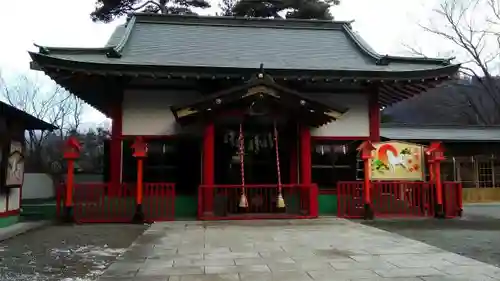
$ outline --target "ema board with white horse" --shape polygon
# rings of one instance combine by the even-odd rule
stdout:
[[[371,164],[371,180],[424,180],[424,150],[422,145],[402,142],[393,142],[383,142],[374,144],[375,148],[373,152]]]

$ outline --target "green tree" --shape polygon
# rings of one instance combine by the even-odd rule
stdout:
[[[192,10],[192,8],[209,8],[210,6],[209,2],[205,0],[129,0],[96,0],[96,9],[91,14],[92,21],[110,22],[119,17],[132,12],[143,12],[167,14],[195,14]]]
[[[220,6],[222,10],[222,15],[228,15],[245,17],[278,18],[315,19],[329,20],[333,18],[329,10],[332,6],[338,5],[341,1],[337,0],[241,0],[235,1],[227,0],[223,0]]]

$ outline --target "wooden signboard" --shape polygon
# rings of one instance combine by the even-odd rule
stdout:
[[[388,142],[374,143],[375,148],[372,153],[372,159],[370,165],[371,174],[370,175],[371,180],[396,180],[419,181],[424,180],[424,171],[425,167],[424,154],[424,146],[417,144],[393,141]]]

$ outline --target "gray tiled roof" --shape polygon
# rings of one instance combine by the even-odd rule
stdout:
[[[102,49],[72,49],[44,47],[50,57],[73,61],[135,65],[190,66],[211,67],[256,68],[263,62],[266,69],[340,70],[383,71],[409,71],[438,69],[449,62],[444,59],[413,59],[393,57],[385,57],[375,53],[351,28],[349,22],[308,21],[302,20],[265,20],[211,17],[169,16],[137,14],[129,22],[126,27],[120,25],[110,38],[106,47],[113,47],[121,53],[121,58],[109,58]],[[382,58],[389,59],[390,63],[376,63]]]
[[[500,127],[496,126],[485,127],[481,126],[427,126],[405,125],[401,124],[395,125],[386,125],[382,124],[380,131],[380,135],[385,138],[396,140],[440,140],[444,141],[448,140],[455,141],[500,141]]]

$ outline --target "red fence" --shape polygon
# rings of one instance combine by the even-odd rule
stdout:
[[[431,217],[435,215],[436,198],[435,193],[435,183],[427,182],[371,182],[371,205],[374,215],[380,217]],[[364,181],[356,181],[354,182],[339,182],[337,187],[338,213],[338,217],[351,218],[364,218],[364,202],[363,198],[364,190]],[[461,184],[456,182],[443,182],[443,204],[445,216],[450,218],[460,216],[462,208],[461,191]]]
[[[317,200],[318,194],[318,190],[316,185],[309,185],[287,184],[282,185],[282,194],[286,207],[282,208],[277,208],[278,198],[278,187],[276,184],[266,185],[245,185],[245,193],[248,203],[248,207],[243,208],[239,206],[243,189],[241,185],[202,185],[199,187],[198,208],[198,215],[201,220],[233,220],[238,219],[307,218],[312,218],[317,217],[318,204]]]
[[[111,188],[110,183],[85,183],[81,184],[75,184],[73,188],[73,216],[75,221],[79,223],[102,223],[125,222],[131,222],[136,210],[136,188],[135,184],[122,184],[117,188]],[[143,187],[143,203],[142,203],[144,215],[147,222],[173,220],[174,218],[175,185],[171,183],[145,183]],[[58,190],[57,195],[57,214],[61,216],[64,205],[65,191],[65,186],[61,186]]]

